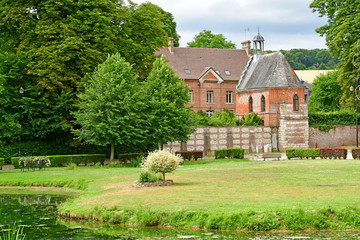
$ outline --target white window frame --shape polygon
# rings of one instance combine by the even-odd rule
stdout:
[[[226,91],[226,103],[228,104],[232,104],[233,102],[233,96],[232,91]]]
[[[207,103],[210,104],[214,102],[214,92],[212,90],[208,90],[210,91],[207,91]]]
[[[207,110],[206,113],[210,118],[214,113],[214,111],[212,110]]]
[[[191,89],[189,92],[190,99],[188,103],[191,103],[189,104],[193,103],[193,92]]]

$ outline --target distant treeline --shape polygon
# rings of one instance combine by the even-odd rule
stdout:
[[[327,49],[313,49],[309,50],[305,49],[292,49],[290,50],[279,50],[282,52],[293,69],[298,70],[314,70],[318,69],[325,70],[335,69],[339,61],[331,55]],[[275,51],[266,51],[270,53]]]

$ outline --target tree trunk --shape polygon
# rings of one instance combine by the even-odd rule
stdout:
[[[112,162],[114,159],[114,142],[111,142],[111,150],[110,161]]]
[[[165,172],[163,172],[163,180],[165,183]]]

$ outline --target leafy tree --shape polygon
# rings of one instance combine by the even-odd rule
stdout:
[[[231,49],[235,49],[236,45],[232,42],[231,41],[227,41],[223,34],[214,34],[209,30],[202,30],[197,36],[196,34],[194,38],[191,42],[187,43],[187,46],[193,48],[216,48]]]
[[[90,78],[90,81],[86,84],[84,93],[79,94],[78,111],[74,112],[77,124],[81,125],[81,129],[75,129],[74,132],[78,137],[87,143],[91,143],[102,146],[111,145],[111,151],[110,160],[114,160],[114,151],[115,143],[123,145],[139,144],[143,138],[144,132],[141,127],[144,123],[137,113],[139,108],[138,95],[138,87],[137,79],[130,64],[125,61],[119,54],[115,54],[108,57],[104,63],[99,65]]]
[[[327,18],[327,24],[316,29],[316,30],[321,36],[325,36],[326,42],[330,52],[331,53],[340,60],[338,67],[340,72],[339,77],[339,83],[343,91],[343,94],[340,100],[341,105],[346,109],[354,109],[355,101],[354,93],[349,90],[350,86],[356,87],[359,83],[360,73],[359,69],[360,67],[360,41],[359,37],[360,27],[360,5],[358,1],[348,0],[314,0],[310,6],[314,12],[318,12],[319,16]]]
[[[163,179],[165,182],[165,174],[168,173],[172,172],[177,169],[179,165],[183,160],[182,158],[171,153],[167,151],[160,151],[156,150],[158,151],[152,152],[150,153],[144,161],[142,165],[142,168],[146,171],[156,173],[162,173],[163,175]]]
[[[201,110],[197,112],[192,112],[191,114],[193,125],[194,126],[210,126],[209,124],[210,118],[206,112],[205,114],[205,112]]]
[[[174,45],[175,47],[179,47],[179,43],[180,37],[177,33],[176,28],[177,25],[172,14],[168,12],[167,12],[160,8],[161,13],[162,11],[163,18],[162,16],[162,21],[164,24],[164,29],[169,37],[173,37],[174,39]]]
[[[249,113],[241,118],[240,123],[241,126],[258,126],[262,125],[263,119],[259,117],[257,113]]]
[[[210,118],[209,123],[210,126],[235,126],[239,125],[239,120],[237,120],[236,116],[234,113],[227,109],[222,110],[224,111],[219,111],[214,113]]]
[[[311,90],[311,94],[309,102],[309,111],[323,111],[328,112],[333,111],[337,111],[341,109],[339,101],[342,95],[342,91],[339,84],[338,80],[339,72],[337,71],[333,71],[326,74],[321,74],[320,76],[316,77],[312,85]]]
[[[134,66],[134,70],[139,74],[141,80],[144,80],[151,70],[151,67],[156,57],[154,54],[156,50],[168,44],[168,36],[165,30],[166,27],[172,31],[171,27],[168,25],[166,26],[163,21],[165,21],[164,10],[153,4],[148,2],[137,6],[133,6],[133,11],[128,11],[124,23],[121,25],[119,49],[125,59]],[[169,19],[167,19],[167,23],[169,24]]]
[[[177,76],[175,72],[166,62],[164,56],[163,56],[155,60],[151,71],[145,82],[141,85],[141,100],[147,106],[144,110],[147,117],[146,121],[147,123],[147,141],[157,143],[160,147],[170,141],[184,141],[188,139],[188,135],[193,132],[192,125],[190,108],[184,105],[189,99],[189,91],[187,85]]]

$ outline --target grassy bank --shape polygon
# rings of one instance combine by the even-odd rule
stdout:
[[[360,191],[360,162],[355,160],[323,160],[256,162],[240,160],[218,160],[212,161],[189,162],[173,174],[169,174],[168,178],[174,180],[174,186],[149,188],[134,188],[133,184],[142,169],[130,168],[103,168],[81,167],[71,170],[64,168],[55,168],[40,172],[22,172],[15,170],[0,171],[0,185],[25,186],[58,186],[84,190],[80,196],[60,206],[60,212],[66,216],[82,218],[93,218],[110,222],[131,224],[141,226],[161,225],[221,229],[234,229],[257,230],[284,229],[296,230],[311,229],[360,229],[360,202],[358,198]]]

